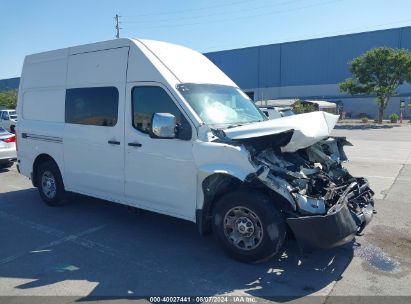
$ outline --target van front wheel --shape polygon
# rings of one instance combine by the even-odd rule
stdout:
[[[65,193],[64,186],[60,172],[58,166],[52,161],[47,161],[47,162],[40,164],[37,173],[37,185],[40,195],[45,203],[51,206],[58,206],[62,203]]]
[[[240,191],[227,194],[217,201],[213,214],[213,231],[224,249],[233,258],[243,262],[256,262],[265,260],[277,254],[282,247],[285,239],[286,229],[284,221],[279,211],[275,208],[274,203],[270,198],[261,192],[251,190],[249,191]]]

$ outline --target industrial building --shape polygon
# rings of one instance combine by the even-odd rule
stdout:
[[[339,92],[338,83],[349,77],[349,62],[356,57],[373,48],[380,47],[405,48],[411,51],[411,27],[398,28],[300,41],[259,46],[215,52],[204,54],[219,67],[256,101],[271,99],[292,99],[296,98],[312,100],[323,100],[336,102],[342,111],[354,118],[365,112],[371,117],[377,117],[377,106],[374,98],[369,96],[350,96]],[[410,104],[411,85],[405,84],[398,89],[399,95],[391,99],[384,116],[399,112],[400,100],[403,99]],[[407,106],[405,115],[410,116],[410,110]]]
[[[5,91],[13,89],[17,89],[19,85],[20,79],[19,77],[14,77],[16,78],[2,79],[0,81],[0,91]]]
[[[350,96],[339,92],[338,83],[349,77],[349,62],[354,58],[375,47],[405,48],[411,51],[411,26],[392,29],[352,34],[293,42],[289,42],[208,53],[204,54],[218,66],[242,88],[253,100],[290,99],[323,100],[337,103],[339,110],[346,113],[347,117],[357,118],[365,113],[370,117],[377,117],[377,105],[373,96]],[[399,87],[398,96],[393,97],[385,112],[385,116],[395,113],[399,113],[400,100],[405,100],[406,104],[411,103],[411,84],[406,84]],[[18,88],[19,78],[0,80],[0,90]],[[411,116],[410,107],[406,107],[405,116]]]

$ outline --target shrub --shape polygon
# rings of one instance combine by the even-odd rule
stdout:
[[[368,117],[366,116],[362,116],[361,119],[362,123],[367,123],[368,121]]]
[[[369,118],[367,113],[362,112],[358,114],[358,118],[363,119],[365,116],[365,118]]]
[[[394,113],[390,115],[389,118],[391,122],[392,123],[396,123],[398,121],[399,117],[399,115],[395,113]]]
[[[311,112],[318,111],[318,107],[316,104],[308,103],[298,99],[293,105],[293,112],[296,114],[308,113]]]

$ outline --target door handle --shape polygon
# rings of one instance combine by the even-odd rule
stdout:
[[[142,147],[142,144],[141,143],[131,142],[133,143],[128,143],[128,146],[137,147]]]
[[[119,145],[120,145],[120,142],[118,141],[110,140],[109,139],[108,144]]]

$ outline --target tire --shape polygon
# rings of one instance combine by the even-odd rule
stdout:
[[[233,258],[242,262],[260,262],[266,260],[275,255],[278,254],[284,243],[286,232],[286,226],[283,218],[269,197],[262,193],[254,190],[242,190],[226,194],[217,201],[213,213],[213,231],[219,242],[227,253]]]
[[[52,206],[58,206],[62,205],[66,192],[65,194],[64,186],[60,171],[57,165],[54,161],[48,161],[39,165],[36,178],[37,184],[38,189],[41,197],[46,204]]]

